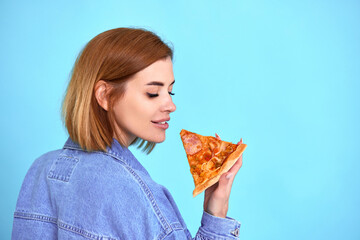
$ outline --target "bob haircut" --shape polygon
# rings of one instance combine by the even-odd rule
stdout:
[[[168,57],[173,58],[173,50],[156,35],[148,30],[131,28],[116,28],[104,32],[94,37],[83,49],[77,58],[73,68],[70,81],[66,91],[62,106],[62,118],[71,139],[76,142],[86,151],[106,151],[106,148],[112,144],[114,135],[121,145],[125,145],[114,129],[114,119],[113,106],[115,102],[123,96],[127,82],[136,73],[150,65],[158,60]],[[100,80],[106,81],[111,86],[111,90],[107,93],[109,105],[108,111],[104,110],[98,103],[95,97],[94,90],[95,84]],[[155,143],[146,141],[137,137],[130,145],[139,144],[138,147],[148,154],[155,147]]]

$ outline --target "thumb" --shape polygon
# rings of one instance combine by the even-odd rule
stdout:
[[[230,172],[226,174],[225,178],[229,180],[232,178],[234,174],[231,172]]]
[[[227,173],[225,173],[220,177],[219,182],[219,186],[222,187],[227,187],[229,184],[230,186],[233,179],[234,174],[230,172]]]

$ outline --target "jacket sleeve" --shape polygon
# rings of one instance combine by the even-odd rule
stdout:
[[[194,239],[196,240],[205,239],[239,239],[239,232],[241,224],[237,221],[234,219],[228,217],[224,218],[214,217],[216,216],[211,215],[204,211],[203,214],[201,222],[201,226],[198,231]]]
[[[193,239],[187,229],[187,239],[200,240],[234,240],[239,239],[239,232],[241,223],[229,217],[223,218],[216,217],[211,215],[204,211],[202,216],[201,225],[197,233]],[[163,240],[183,240],[184,236],[182,233],[174,231]]]

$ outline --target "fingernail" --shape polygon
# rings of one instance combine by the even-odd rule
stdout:
[[[226,179],[230,179],[233,175],[233,173],[229,173],[226,175]]]

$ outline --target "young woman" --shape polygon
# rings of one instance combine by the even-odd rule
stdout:
[[[118,28],[101,33],[89,42],[76,60],[63,104],[63,118],[70,137],[62,149],[46,153],[35,161],[27,173],[20,192],[14,216],[12,239],[192,239],[173,199],[167,189],[153,181],[146,170],[127,148],[131,145],[137,144],[149,153],[156,144],[164,141],[170,115],[176,108],[172,100],[172,89],[175,82],[172,65],[173,51],[152,32],[141,29]],[[194,239],[237,239],[240,223],[226,216],[228,208],[229,197],[233,180],[242,163],[241,156],[232,169],[221,177],[218,183],[206,190],[201,225]]]

